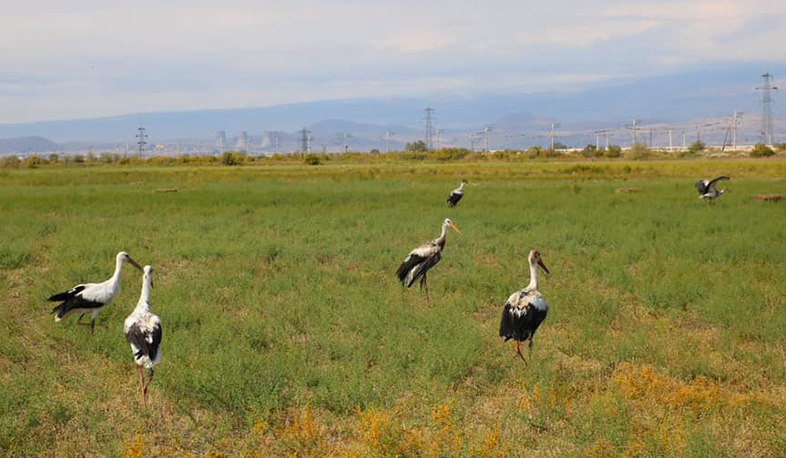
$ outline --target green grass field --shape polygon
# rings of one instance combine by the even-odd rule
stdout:
[[[786,203],[756,202],[756,193],[786,193],[786,160],[428,164],[180,168],[62,167],[0,172],[0,455],[11,457],[265,456],[558,457],[770,457],[786,455]],[[119,249],[157,270],[151,303],[164,325],[163,358],[151,385],[147,409],[141,406],[136,368],[121,329],[138,298],[142,275],[127,265],[119,298],[102,312],[93,337],[72,318],[55,324],[45,298],[77,283],[109,278]],[[528,284],[527,252],[538,248],[552,273],[539,286],[552,308],[537,336],[533,361],[526,368],[497,336],[501,307],[508,294]],[[410,248],[437,236],[444,217],[451,217],[464,236],[450,233],[442,261],[429,276],[431,305],[416,287],[403,292],[393,273]],[[695,180],[718,173],[732,174],[731,192],[711,210],[696,197]],[[456,209],[446,208],[445,197],[463,175],[475,182]],[[614,193],[620,186],[641,188],[640,193]],[[180,192],[156,194],[155,189],[173,187]]]

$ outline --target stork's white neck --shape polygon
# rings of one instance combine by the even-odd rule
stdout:
[[[438,239],[438,240],[442,240],[446,238],[447,230],[448,226],[447,224],[443,224],[441,229],[441,233],[439,238]]]
[[[117,259],[116,257],[116,267],[112,277],[111,276],[111,280],[114,284],[119,282],[124,262],[122,258],[118,257]]]
[[[139,301],[136,307],[138,309],[149,311],[149,299],[151,286],[152,282],[151,283],[152,277],[146,273],[143,277],[143,281],[141,293]]]
[[[526,289],[530,291],[537,290],[538,288],[538,280],[537,276],[538,274],[537,269],[537,265],[531,261],[529,262],[530,274],[530,280],[529,284]]]
[[[462,182],[459,187],[458,190],[458,191],[462,191],[465,184],[466,183]]]

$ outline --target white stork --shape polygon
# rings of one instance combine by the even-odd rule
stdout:
[[[466,179],[462,179],[460,186],[452,191],[451,192],[448,197],[447,202],[450,207],[454,207],[463,197],[464,193],[463,188],[465,184],[468,184],[468,181]]]
[[[121,251],[116,256],[116,267],[114,273],[110,279],[101,283],[90,283],[77,285],[65,292],[55,294],[47,299],[51,302],[62,302],[58,306],[54,307],[51,313],[55,314],[55,321],[59,321],[69,314],[76,312],[81,312],[78,323],[85,314],[91,311],[92,315],[90,326],[92,335],[99,311],[116,297],[120,290],[120,280],[123,264],[126,260],[141,271],[141,266],[129,256],[127,252]]]
[[[520,348],[521,341],[529,340],[529,351],[531,360],[534,334],[547,315],[548,305],[545,299],[538,289],[537,267],[540,266],[546,273],[550,273],[542,260],[540,254],[536,249],[529,252],[530,283],[527,287],[511,294],[504,306],[501,319],[499,335],[507,341],[513,338],[516,342],[516,352],[525,364],[527,363],[522,354]]]
[[[461,235],[461,233],[449,218],[446,218],[442,224],[440,237],[424,244],[412,250],[397,270],[396,274],[403,285],[410,288],[419,278],[421,281],[421,288],[425,286],[427,299],[429,302],[426,273],[439,262],[441,258],[441,253],[444,248],[446,240],[447,228],[449,227]]]
[[[710,180],[704,179],[697,182],[696,187],[699,193],[699,198],[704,200],[708,203],[708,208],[711,208],[711,202],[723,194],[731,191],[725,187],[719,190],[716,189],[716,185],[719,181],[730,180],[730,177],[726,176],[721,176]]]
[[[126,319],[124,323],[124,334],[126,339],[130,344],[138,370],[142,392],[143,404],[146,404],[146,398],[147,388],[154,375],[153,367],[161,361],[160,345],[162,340],[162,329],[160,317],[150,312],[149,296],[152,285],[152,266],[146,265],[143,269],[143,284],[140,298],[134,310]],[[143,367],[149,371],[149,377],[146,384],[144,380]]]

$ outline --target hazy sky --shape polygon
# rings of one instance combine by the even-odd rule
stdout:
[[[359,1],[289,0],[285,1],[193,0],[114,2],[106,0],[3,0],[0,29],[0,123],[101,116],[127,113],[205,108],[228,108],[336,98],[468,96],[486,92],[572,90],[606,81],[696,69],[709,64],[737,64],[747,62],[786,63],[786,0],[689,1],[504,1]]]

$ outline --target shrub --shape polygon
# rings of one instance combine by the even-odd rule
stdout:
[[[779,143],[773,145],[774,151],[778,154],[782,154],[785,150],[786,152],[786,143]]]
[[[240,154],[234,153],[228,151],[221,154],[220,161],[223,165],[231,166],[240,165],[243,159]]]
[[[703,151],[707,148],[706,147],[705,143],[699,140],[697,140],[688,147],[688,151],[692,153],[698,153]]]
[[[4,168],[19,168],[21,163],[20,159],[15,155],[10,155],[0,159],[0,165]]]
[[[537,146],[528,149],[526,152],[528,158],[532,159],[545,157],[545,153],[543,149]]]
[[[776,153],[771,148],[766,145],[762,143],[757,143],[754,147],[750,154],[751,157],[767,157],[772,156]]]
[[[609,158],[619,158],[621,155],[621,149],[619,146],[615,145],[609,145],[608,149],[605,153],[605,156]]]
[[[308,154],[305,158],[304,160],[305,164],[310,165],[320,165],[321,163],[319,156],[315,154]]]
[[[422,140],[418,140],[418,141],[411,143],[407,143],[406,146],[406,151],[409,152],[427,152],[428,150],[426,143]]]
[[[648,159],[651,155],[651,151],[645,144],[636,142],[626,154],[626,158],[636,160],[644,160]]]
[[[26,168],[37,168],[39,165],[43,164],[43,160],[37,155],[33,155],[26,158],[25,159],[22,163],[22,165]]]
[[[587,144],[583,149],[581,152],[581,155],[586,158],[593,157],[595,157],[597,153],[598,148],[596,148],[596,146],[591,144]]]

